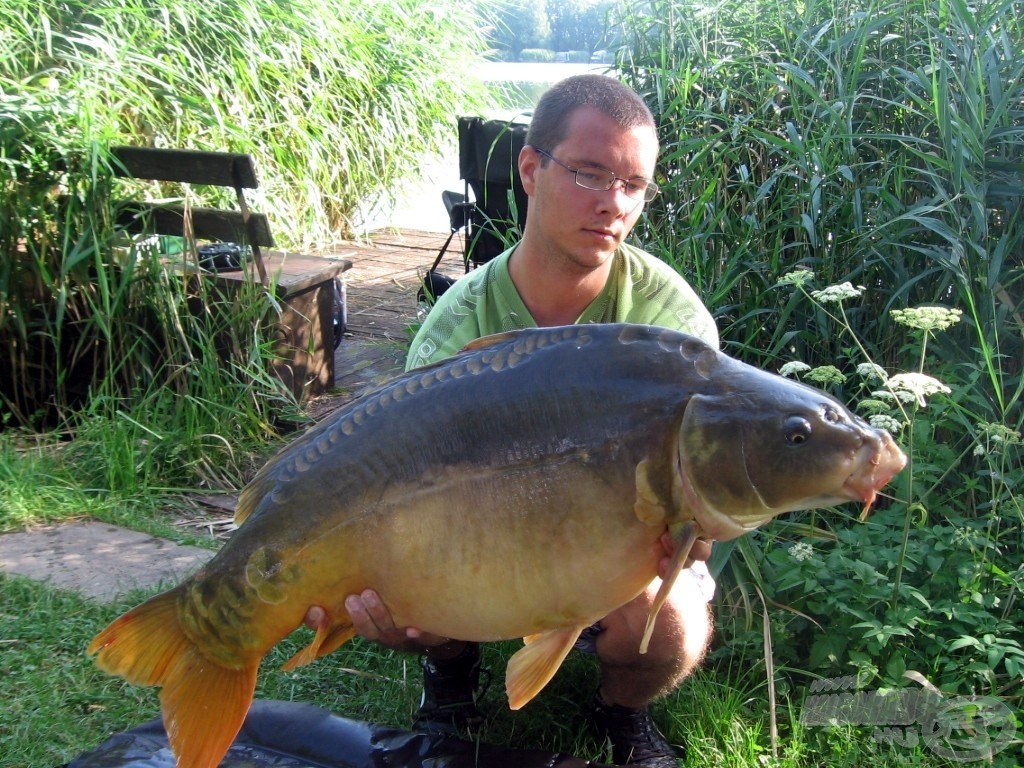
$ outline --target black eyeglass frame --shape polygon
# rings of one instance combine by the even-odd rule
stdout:
[[[622,182],[624,193],[632,199],[645,202],[651,202],[660,191],[659,185],[653,181],[642,177],[636,177],[629,179],[616,176],[612,171],[596,166],[587,166],[573,167],[561,161],[546,150],[536,147],[531,147],[539,154],[553,161],[558,165],[574,174],[574,181],[577,186],[593,191],[609,191],[617,181]],[[591,174],[592,176],[605,178],[608,183],[604,186],[589,186],[581,181],[580,172],[600,172]],[[644,184],[642,194],[638,197],[630,192],[631,186],[635,187],[641,180]]]

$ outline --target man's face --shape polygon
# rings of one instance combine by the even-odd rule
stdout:
[[[542,167],[543,157],[532,148],[526,148],[520,156],[520,170],[525,190],[530,196],[527,230],[534,243],[583,270],[593,269],[605,263],[633,228],[642,211],[644,202],[625,195],[622,182],[616,182],[610,190],[598,191],[577,187],[573,172],[550,160]],[[570,167],[590,166],[609,170],[621,179],[640,178],[652,179],[658,151],[656,135],[651,127],[623,128],[610,118],[590,107],[581,107],[570,117],[567,137],[557,147],[540,147]]]

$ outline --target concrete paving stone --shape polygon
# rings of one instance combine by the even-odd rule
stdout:
[[[0,570],[51,584],[55,587],[77,591],[90,598],[106,602],[132,589],[174,585],[195,571],[215,554],[213,550],[183,545],[113,525],[89,521],[50,526],[29,531],[0,534]]]

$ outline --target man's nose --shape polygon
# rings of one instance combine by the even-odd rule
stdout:
[[[616,178],[613,182],[610,188],[600,193],[600,197],[602,205],[602,209],[614,209],[624,214],[629,213],[636,209],[643,201],[632,197],[626,194],[627,179]]]

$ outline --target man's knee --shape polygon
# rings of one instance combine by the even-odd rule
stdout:
[[[712,616],[709,604],[695,595],[674,595],[663,606],[659,614],[647,653],[652,654],[663,663],[670,664],[676,668],[680,676],[688,676],[703,659],[710,641],[712,629]]]
[[[679,585],[672,591],[659,612],[649,646],[646,654],[639,654],[640,643],[657,589],[656,584],[601,622],[604,630],[598,638],[597,651],[602,661],[613,664],[675,667],[684,675],[688,674],[701,662],[710,640],[713,624],[709,605],[699,591],[687,585]]]

